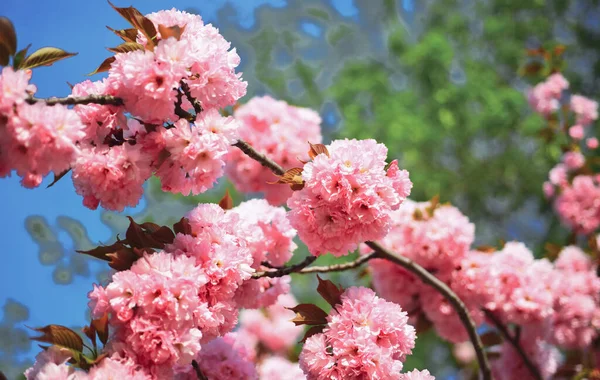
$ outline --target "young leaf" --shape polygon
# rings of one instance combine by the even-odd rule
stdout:
[[[108,246],[99,246],[90,250],[84,251],[77,250],[76,252],[83,254],[89,255],[105,261],[112,261],[108,255],[108,254],[113,253],[125,247],[124,245],[127,241],[119,240],[118,241]]]
[[[115,53],[125,53],[140,50],[144,50],[144,46],[136,42],[125,42],[116,47],[112,48],[107,48],[107,51],[108,50]]]
[[[97,319],[93,319],[91,322],[91,326],[93,326],[97,334],[99,339],[102,343],[104,346],[107,342],[109,333],[108,326],[108,313],[105,313],[102,317]]]
[[[13,55],[16,53],[17,45],[17,39],[15,29],[13,24],[8,18],[4,17],[0,17],[0,45],[4,45],[8,51],[9,55]]]
[[[477,247],[476,246],[475,250],[484,253],[493,253],[497,251],[497,248],[493,246],[489,245],[482,245]]]
[[[337,304],[341,304],[341,296],[344,290],[341,286],[339,287],[335,285],[332,281],[328,280],[322,280],[317,274],[318,281],[319,283],[317,288],[317,292],[334,308]]]
[[[131,6],[132,7],[122,8],[116,7],[109,1],[108,1],[111,6],[114,9],[134,27],[145,35],[148,40],[148,45],[152,48],[155,44],[155,40],[157,32],[155,27],[151,20],[148,19],[135,8]]]
[[[173,226],[173,230],[176,234],[179,233],[186,235],[192,235],[192,231],[191,226],[188,219],[184,217],[182,217],[179,222],[175,223]]]
[[[185,25],[182,27],[177,26],[179,25],[175,25],[170,27],[164,26],[166,25],[159,24],[158,27],[158,31],[159,31],[161,35],[161,39],[165,39],[165,40],[171,37],[175,37],[178,41],[181,37],[185,29]]]
[[[309,142],[310,148],[309,152],[308,153],[310,158],[313,159],[318,155],[322,153],[327,155],[328,157],[330,156],[328,151],[325,145],[321,144],[313,144]]]
[[[222,199],[218,203],[220,207],[224,210],[229,210],[233,208],[233,199],[232,199],[228,190],[226,190],[226,192]]]
[[[272,182],[268,182],[268,184],[289,184],[292,190],[301,190],[304,185],[304,181],[301,176],[303,169],[301,168],[292,168],[285,172],[283,175],[279,176],[279,180]]]
[[[423,220],[424,218],[422,211],[418,208],[416,208],[413,213],[413,218],[414,220],[419,221]]]
[[[430,205],[425,209],[429,216],[429,217],[433,217],[436,210],[440,203],[439,200],[439,195],[435,195],[430,201]]]
[[[327,313],[314,304],[300,304],[293,308],[288,308],[296,313],[296,317],[291,320],[296,326],[301,325],[319,325],[327,323],[326,316],[327,318]]]
[[[21,64],[25,58],[27,54],[28,50],[31,46],[31,44],[30,44],[23,49],[17,52],[13,57],[13,67],[15,70],[19,69]]]
[[[106,26],[107,28],[121,38],[126,42],[136,42],[137,40],[138,30],[135,28],[124,29],[120,30],[116,30],[108,26]]]
[[[76,332],[64,326],[58,325],[48,325],[41,328],[33,328],[31,329],[44,334],[37,337],[33,337],[30,339],[64,347],[72,349],[76,351],[81,352],[83,348],[83,340]]]
[[[51,183],[46,187],[48,188],[52,187],[55,184],[67,174],[71,169],[71,168],[68,169],[62,172],[57,175],[55,173],[52,183]]]
[[[109,253],[106,255],[109,261],[109,266],[114,269],[118,271],[122,271],[130,269],[134,262],[138,260],[142,256],[134,252],[135,249],[124,247],[114,252]]]
[[[70,53],[58,48],[52,47],[43,47],[34,52],[29,56],[22,61],[19,67],[21,69],[28,69],[37,67],[42,66],[48,66],[60,60],[71,57],[76,55],[78,53]]]
[[[161,249],[164,248],[165,244],[172,243],[175,236],[171,230],[167,227],[161,227],[153,223],[149,223],[137,224],[129,215],[130,225],[126,232],[126,239],[130,246],[140,248],[157,248]]]
[[[97,69],[87,75],[90,76],[101,72],[105,72],[107,71],[111,68],[111,64],[117,59],[113,56],[106,58],[100,65]]]

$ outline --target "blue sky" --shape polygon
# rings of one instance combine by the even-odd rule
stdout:
[[[25,189],[20,186],[18,177],[0,179],[0,210],[1,214],[0,229],[3,242],[3,262],[0,280],[0,307],[9,298],[23,303],[29,307],[29,320],[25,323],[30,326],[41,326],[51,323],[70,325],[83,323],[87,300],[86,293],[91,287],[92,279],[77,277],[72,284],[65,286],[54,284],[52,277],[54,266],[43,266],[38,260],[38,248],[25,229],[25,221],[28,216],[41,215],[53,226],[56,222],[56,217],[63,215],[81,221],[93,242],[105,241],[111,237],[111,231],[101,223],[100,210],[92,211],[82,206],[81,199],[74,191],[70,177],[66,177],[50,189],[45,188],[52,178],[47,178],[39,188],[32,190]],[[79,55],[49,67],[35,68],[32,81],[38,86],[38,97],[67,96],[70,90],[66,82],[75,83],[88,79],[85,74],[91,72],[110,54],[105,48],[119,44],[119,39],[106,29],[106,24],[118,28],[128,27],[125,21],[104,1],[63,0],[59,1],[37,0],[0,0],[0,15],[10,18],[16,27],[19,48],[32,44],[30,51],[46,46],[56,46]],[[180,9],[191,7],[198,9],[205,21],[218,25],[216,18],[217,12],[227,1],[222,0],[200,1],[183,0],[161,1],[156,0],[134,1],[113,0],[116,6],[135,6],[143,13],[174,7]],[[244,28],[251,28],[254,24],[254,10],[259,6],[284,7],[286,0],[240,0],[232,1],[237,11],[236,21]],[[357,16],[351,0],[331,0],[343,16]],[[63,232],[59,237],[62,241],[69,242]]]

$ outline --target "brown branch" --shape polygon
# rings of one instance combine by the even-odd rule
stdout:
[[[353,261],[345,263],[329,265],[330,266],[314,266],[305,268],[296,273],[302,274],[311,273],[323,273],[341,271],[352,269],[356,268],[374,258],[376,258],[377,254],[376,252],[369,253],[371,254],[361,256],[357,259]]]
[[[120,106],[124,105],[123,99],[121,98],[108,95],[89,95],[81,97],[76,97],[72,96],[60,98],[57,97],[43,98],[30,97],[26,99],[27,103],[32,104],[40,102],[44,102],[46,105],[51,106],[58,104],[67,105],[85,105],[90,104],[109,105]]]
[[[387,250],[375,242],[368,241],[364,243],[375,251],[375,254],[369,258],[378,258],[385,259],[403,267],[418,277],[426,284],[434,288],[447,299],[457,313],[467,332],[476,352],[480,370],[483,380],[491,380],[491,370],[480,338],[476,330],[476,326],[469,314],[464,304],[460,299],[447,285],[425,269],[411,260],[405,257],[397,255]],[[232,144],[240,149],[247,155],[257,161],[277,175],[282,175],[286,172],[279,165],[262,154],[258,153],[254,148],[243,140],[239,140],[238,143]],[[300,273],[311,273],[301,270],[311,263],[303,263],[304,265],[293,266],[273,271],[258,272],[253,275],[253,278],[268,277],[279,277],[293,272]]]
[[[208,380],[208,378],[204,375],[199,366],[199,365],[196,360],[192,360],[192,365],[195,371],[198,380]]]
[[[274,174],[278,175],[282,175],[286,172],[281,166],[264,155],[255,150],[251,145],[246,142],[242,140],[238,140],[233,146],[237,147],[244,153],[264,166],[271,170]]]
[[[530,359],[520,344],[520,330],[516,331],[519,333],[513,337],[508,329],[501,321],[492,311],[486,309],[482,309],[484,313],[493,324],[496,328],[501,334],[513,347],[517,352],[535,380],[542,380],[542,377],[538,369],[535,365]]]
[[[483,380],[491,380],[491,370],[480,338],[476,330],[476,326],[469,314],[465,305],[460,299],[447,285],[425,269],[411,260],[403,256],[398,255],[386,249],[377,243],[368,241],[364,243],[377,253],[376,257],[385,259],[403,267],[421,279],[421,281],[437,290],[450,303],[457,313],[468,334],[476,352],[477,358],[482,376]]]
[[[253,278],[269,277],[270,278],[281,277],[287,275],[291,273],[298,273],[316,260],[316,256],[311,255],[306,257],[303,261],[297,264],[273,270],[258,272],[254,273],[252,277]]]
[[[175,103],[175,107],[174,111],[177,116],[186,120],[189,122],[194,122],[196,118],[196,116],[187,111],[182,108],[183,94],[183,92],[178,90],[177,97],[177,99]]]
[[[185,82],[181,81],[181,88],[183,92],[188,100],[192,105],[194,109],[196,114],[196,118],[203,110],[201,103],[195,98],[191,95],[191,91],[188,84]]]

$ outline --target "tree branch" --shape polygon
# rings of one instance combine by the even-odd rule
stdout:
[[[181,88],[183,92],[188,100],[192,105],[195,111],[196,115],[196,118],[203,110],[203,108],[198,100],[191,95],[191,91],[188,84],[185,82],[181,81]]]
[[[195,371],[198,380],[208,380],[208,378],[204,375],[199,366],[199,365],[196,360],[192,360],[192,365]]]
[[[309,255],[301,262],[297,264],[273,270],[257,272],[252,275],[252,278],[256,278],[267,277],[271,278],[280,277],[287,275],[291,273],[296,273],[301,272],[301,270],[305,268],[316,260],[316,256]]]
[[[476,330],[476,326],[469,314],[464,304],[460,299],[447,285],[425,269],[411,260],[403,256],[398,255],[389,251],[377,243],[368,241],[364,243],[377,253],[375,257],[385,259],[403,267],[421,279],[422,282],[435,288],[450,303],[457,313],[468,334],[476,352],[477,358],[482,376],[483,380],[491,380],[491,370],[480,338]]]
[[[178,90],[177,97],[177,99],[175,103],[175,107],[174,111],[177,116],[186,120],[189,122],[193,122],[196,120],[196,116],[187,111],[182,108],[183,95],[182,91]]]
[[[508,329],[501,321],[492,311],[486,309],[482,309],[484,313],[497,329],[506,340],[510,343],[517,352],[521,358],[523,362],[528,369],[532,375],[534,379],[538,380],[542,380],[542,377],[538,369],[535,365],[530,359],[520,344],[519,339],[520,332],[517,336],[512,336]]]
[[[116,97],[108,95],[89,95],[82,97],[76,97],[72,96],[60,98],[57,97],[43,98],[30,97],[26,99],[26,103],[33,104],[40,102],[44,102],[46,105],[51,106],[58,104],[67,105],[85,105],[90,104],[109,105],[120,106],[124,105],[123,99]]]
[[[241,139],[232,145],[238,148],[244,153],[264,166],[271,170],[274,174],[278,175],[282,175],[286,172],[281,166],[264,155],[255,150],[251,145]]]

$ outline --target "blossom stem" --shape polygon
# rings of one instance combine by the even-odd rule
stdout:
[[[282,175],[286,172],[281,166],[264,155],[255,150],[251,145],[241,139],[232,145],[238,148],[244,153],[261,164],[269,169],[277,175]]]
[[[109,105],[120,106],[124,105],[123,99],[121,98],[108,95],[89,95],[81,97],[76,97],[72,96],[60,98],[58,97],[42,98],[30,97],[26,99],[27,103],[32,104],[39,102],[44,102],[46,105],[51,106],[58,104],[67,105],[85,105],[90,104]]]
[[[519,340],[520,331],[513,337],[508,329],[492,311],[486,309],[482,309],[487,318],[490,320],[504,338],[506,340],[510,343],[517,352],[532,375],[534,379],[538,380],[542,380],[542,377],[538,369],[535,365],[530,359],[522,347]]]
[[[199,366],[199,365],[196,360],[192,360],[192,365],[195,371],[198,380],[208,380],[208,378],[204,375]]]

